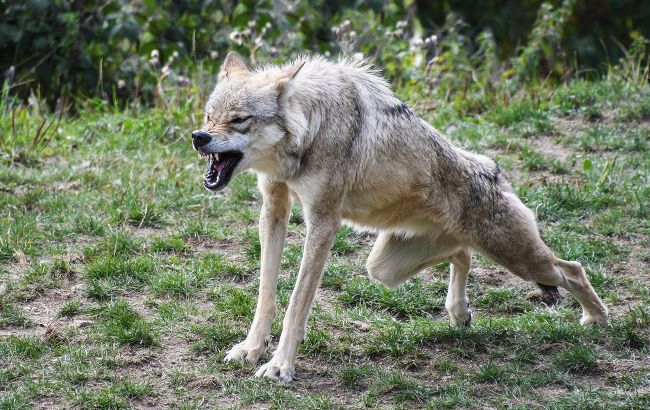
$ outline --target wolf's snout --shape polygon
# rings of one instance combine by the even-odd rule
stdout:
[[[209,143],[211,139],[211,138],[210,134],[204,131],[200,130],[195,130],[197,131],[193,131],[192,135],[193,145],[195,149],[197,149]]]

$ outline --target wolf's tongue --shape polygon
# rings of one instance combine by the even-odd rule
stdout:
[[[216,172],[219,173],[223,170],[223,168],[231,161],[229,160],[220,160],[222,161],[218,161],[216,165]]]

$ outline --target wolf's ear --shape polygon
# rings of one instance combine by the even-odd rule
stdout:
[[[279,96],[286,95],[290,88],[293,81],[297,75],[303,67],[307,61],[303,61],[299,63],[282,71],[279,75],[276,81],[276,88],[277,86]]]
[[[227,55],[221,68],[219,75],[219,80],[222,80],[227,77],[232,75],[239,74],[250,73],[250,71],[240,56],[234,51],[230,51]]]

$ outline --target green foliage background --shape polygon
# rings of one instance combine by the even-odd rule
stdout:
[[[110,101],[140,101],[147,103],[159,101],[165,91],[207,81],[216,71],[226,51],[235,48],[254,62],[280,60],[306,52],[332,54],[360,52],[373,58],[395,82],[427,80],[430,86],[440,85],[441,73],[453,71],[459,82],[448,85],[463,89],[474,79],[478,61],[482,67],[484,84],[510,78],[517,80],[532,77],[561,79],[576,73],[602,71],[607,63],[615,63],[636,38],[647,36],[650,29],[650,3],[643,0],[567,0],[544,3],[539,0],[460,1],[452,0],[430,2],[409,0],[305,1],[266,0],[256,1],[186,0],[182,1],[82,0],[24,0],[0,2],[0,68],[13,95],[25,100],[33,93],[55,106],[58,101],[65,105],[82,97],[97,97]]]

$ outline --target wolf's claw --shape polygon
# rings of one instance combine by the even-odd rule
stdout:
[[[583,316],[581,319],[580,324],[583,326],[587,326],[595,324],[606,324],[609,318],[609,314],[607,311],[599,315],[591,315],[583,314]]]
[[[261,366],[258,370],[255,375],[257,377],[264,377],[269,378],[274,380],[278,380],[286,383],[290,383],[293,381],[294,371],[293,367],[287,363],[277,363],[273,358],[269,362]]]
[[[233,346],[227,353],[224,359],[225,362],[232,361],[246,361],[254,365],[265,352],[267,348],[266,344],[256,345],[245,340]]]
[[[449,321],[450,319],[451,324],[460,327],[469,327],[471,326],[472,318],[472,314],[471,310],[467,310],[466,315],[467,316],[462,317],[458,317],[453,314],[450,311]]]

